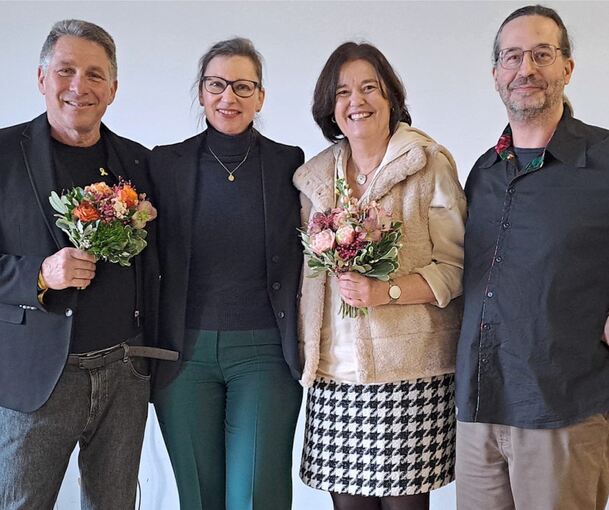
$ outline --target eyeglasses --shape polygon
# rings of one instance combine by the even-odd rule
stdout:
[[[525,53],[530,52],[532,60],[537,67],[545,67],[553,64],[556,60],[558,52],[563,50],[561,48],[547,44],[541,44],[529,50],[524,50],[516,47],[503,49],[499,52],[498,59],[502,67],[505,69],[511,70],[519,68],[522,63]]]
[[[227,80],[223,78],[215,76],[204,76],[202,79],[203,84],[206,91],[212,94],[222,94],[229,85],[230,85],[234,93],[241,98],[247,98],[252,96],[256,89],[260,87],[259,83],[255,81],[242,79],[238,80]]]

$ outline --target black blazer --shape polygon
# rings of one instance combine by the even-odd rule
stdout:
[[[37,297],[37,277],[43,260],[60,249],[70,245],[64,233],[55,226],[55,212],[47,200],[52,190],[58,191],[52,160],[50,128],[45,113],[30,122],[0,130],[0,406],[27,412],[35,411],[48,400],[65,366],[71,343],[72,319],[78,311],[78,291],[74,289],[63,290],[62,305],[51,309],[40,304]],[[132,141],[119,137],[102,125],[102,130],[108,142],[108,166],[112,174],[130,179],[140,192],[151,192],[147,173],[148,149]],[[152,221],[149,230],[149,246],[135,260],[137,279],[137,311],[147,327],[147,338],[153,337],[159,285],[154,226]],[[101,315],[99,320],[109,320]]]
[[[183,352],[184,343],[185,321],[191,251],[191,231],[199,153],[206,137],[206,131],[179,144],[155,147],[149,160],[154,190],[154,197],[159,213],[159,253],[162,273],[159,318],[159,342],[162,347]],[[304,161],[304,153],[300,148],[276,143],[256,132],[260,146],[265,227],[267,290],[281,336],[284,356],[295,379],[301,377],[301,367],[298,354],[296,305],[302,264],[302,252],[297,230],[300,225],[300,209],[298,193],[292,184],[293,173]],[[180,367],[180,363],[159,362],[155,379],[155,387],[163,387],[176,376]]]

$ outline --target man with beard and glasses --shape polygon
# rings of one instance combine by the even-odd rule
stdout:
[[[563,94],[574,69],[568,32],[556,11],[537,4],[516,10],[503,22],[495,38],[493,74],[497,91],[506,107],[509,123],[495,146],[478,159],[467,181],[468,217],[465,236],[464,317],[457,358],[456,393],[458,412],[457,441],[457,499],[460,510],[494,509],[577,510],[604,510],[609,492],[609,349],[606,342],[609,288],[609,131],[576,120]]]

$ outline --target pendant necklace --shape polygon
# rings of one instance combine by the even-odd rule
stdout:
[[[210,152],[219,164],[225,169],[228,174],[227,180],[231,182],[235,181],[234,173],[244,164],[247,159],[252,145],[251,140],[244,158],[237,165],[233,170],[229,170],[225,164],[218,157],[211,148],[209,144],[207,144],[208,148]]]
[[[367,173],[364,173],[360,171],[358,166],[352,161],[354,168],[357,173],[356,177],[355,178],[356,182],[361,186],[363,186],[367,181],[368,175],[372,174],[375,172],[376,168],[371,171]]]

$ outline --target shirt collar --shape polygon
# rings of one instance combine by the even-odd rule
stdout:
[[[586,153],[587,145],[585,139],[579,129],[578,123],[572,116],[568,107],[565,107],[563,114],[549,143],[546,150],[554,158],[569,166],[578,167],[585,167],[586,163]],[[510,125],[508,124],[504,130],[495,147],[491,149],[480,158],[479,166],[483,168],[489,168],[501,159],[500,153],[512,146]]]

